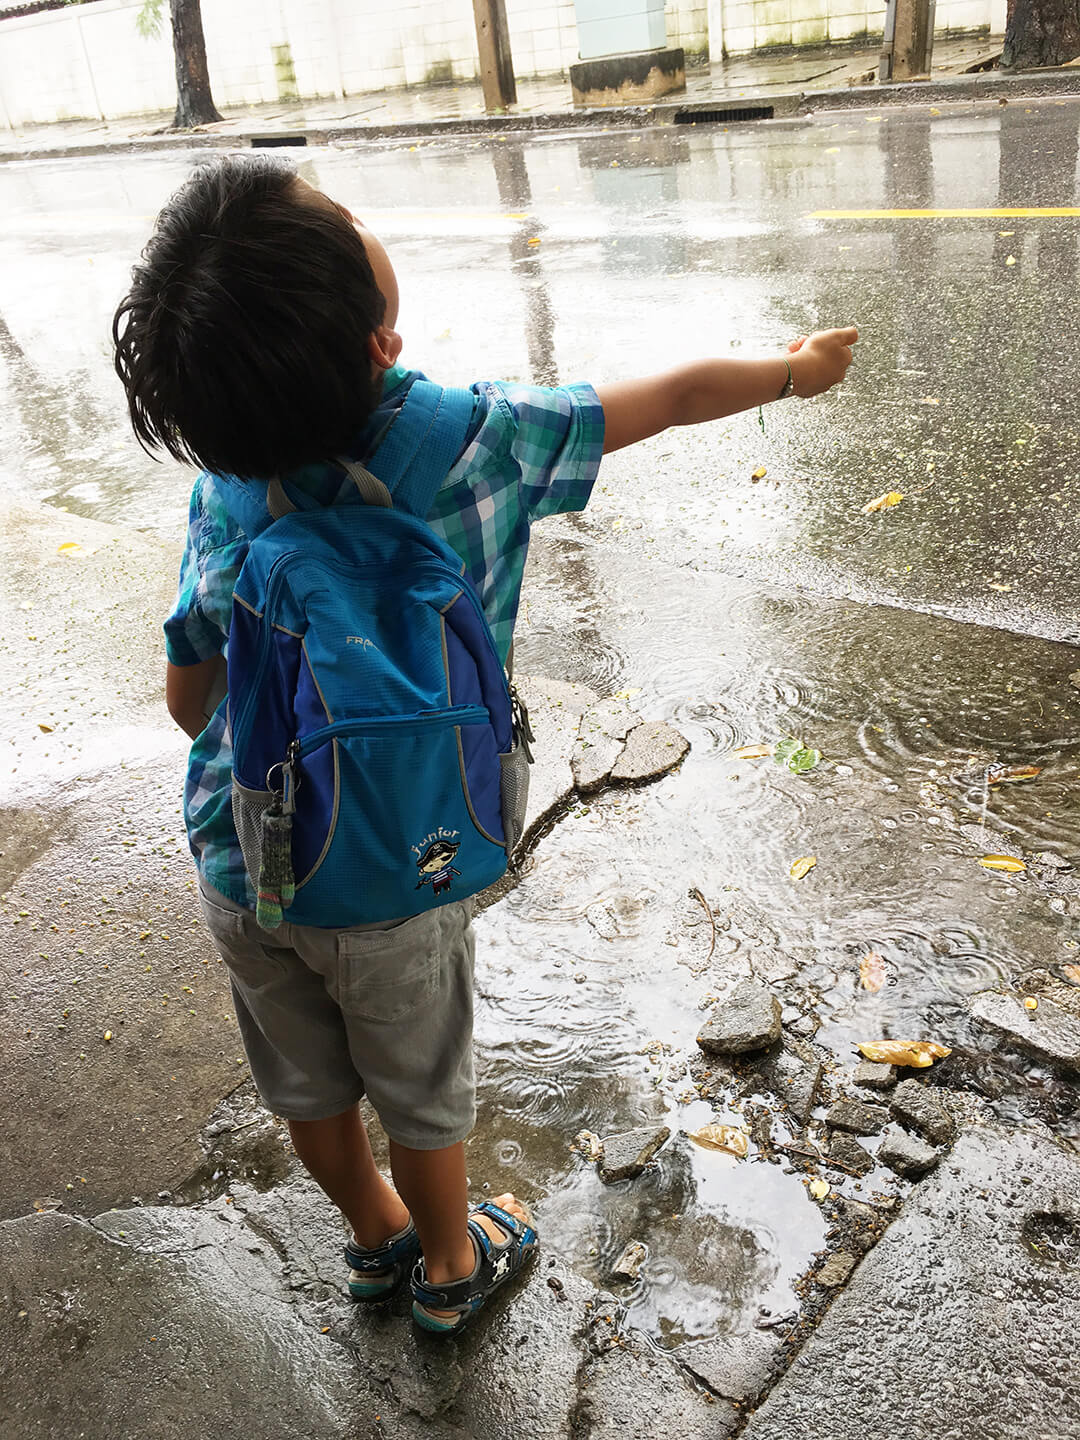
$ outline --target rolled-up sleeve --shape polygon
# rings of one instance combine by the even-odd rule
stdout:
[[[246,537],[221,514],[215,514],[205,503],[204,477],[200,476],[193,489],[189,511],[188,531],[181,564],[176,603],[164,626],[166,652],[169,662],[181,667],[195,664],[221,654],[225,647],[231,618],[233,589],[246,552]]]
[[[510,410],[514,421],[510,450],[520,473],[520,487],[530,522],[551,515],[584,509],[589,500],[603,454],[604,411],[594,388],[586,383],[547,388],[500,382],[495,386]]]

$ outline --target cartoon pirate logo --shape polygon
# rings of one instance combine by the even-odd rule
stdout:
[[[419,889],[428,883],[432,884],[433,894],[438,895],[451,889],[451,876],[460,876],[460,871],[451,865],[460,847],[460,843],[454,843],[443,840],[436,840],[425,849],[416,861],[420,878],[415,888]]]

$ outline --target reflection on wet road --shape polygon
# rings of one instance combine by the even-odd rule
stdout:
[[[488,375],[550,382],[630,376],[701,355],[765,350],[819,325],[855,320],[864,331],[855,373],[839,395],[664,437],[606,460],[591,509],[538,535],[517,647],[522,670],[586,683],[603,696],[629,686],[643,714],[674,720],[694,746],[681,771],[646,792],[613,792],[575,808],[531,857],[517,889],[479,921],[478,1013],[482,1122],[469,1147],[472,1179],[536,1196],[546,1244],[601,1284],[628,1240],[650,1247],[642,1278],[624,1292],[634,1320],[663,1347],[750,1328],[762,1306],[781,1314],[825,1224],[798,1177],[775,1166],[699,1150],[678,1134],[642,1180],[609,1189],[568,1146],[579,1129],[608,1132],[655,1120],[686,1131],[714,1117],[687,1070],[708,998],[750,970],[772,974],[789,1017],[817,1017],[820,1040],[846,1063],[854,1040],[925,1032],[966,1053],[973,1085],[1003,1117],[1077,1131],[1075,1104],[1050,1074],[998,1058],[970,1029],[963,999],[981,986],[1075,956],[1073,892],[980,870],[977,855],[1002,846],[1080,859],[1080,694],[1070,686],[1079,591],[1074,568],[1077,434],[1071,383],[1077,330],[1077,215],[902,215],[896,212],[1075,209],[1079,111],[1064,104],[819,117],[808,123],[446,143],[311,153],[301,173],[351,205],[389,244],[401,279],[404,358],[446,383]],[[142,455],[129,440],[108,358],[108,319],[150,218],[194,157],[12,164],[0,172],[0,477],[11,494],[178,540],[186,520],[187,477]],[[731,751],[789,735],[822,750],[824,763],[805,777]],[[1043,767],[1036,781],[991,792],[969,776],[992,762]],[[858,958],[879,951],[893,982],[872,996],[858,987]],[[719,928],[711,965],[704,917],[689,888],[708,896]],[[899,506],[864,515],[865,502],[889,488],[903,493]],[[79,681],[66,672],[47,693],[59,712]],[[819,863],[804,881],[790,880],[791,860],[812,853]],[[896,1189],[878,1170],[846,1193]]]

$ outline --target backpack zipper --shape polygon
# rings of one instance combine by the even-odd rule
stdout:
[[[413,732],[430,728],[448,728],[463,725],[490,724],[490,714],[484,705],[450,707],[443,710],[419,712],[413,715],[369,717],[337,721],[291,743],[282,766],[281,804],[283,813],[292,813],[295,809],[295,767],[297,762],[326,743],[343,736],[354,736],[375,733],[389,729]]]

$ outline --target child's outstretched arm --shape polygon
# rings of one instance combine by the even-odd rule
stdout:
[[[854,326],[818,332],[789,344],[787,357],[759,360],[715,359],[689,363],[652,377],[598,386],[597,392],[605,413],[605,454],[630,445],[673,426],[697,424],[731,415],[779,399],[791,374],[794,395],[807,398],[824,392],[842,380],[853,360],[852,348],[859,336]]]

